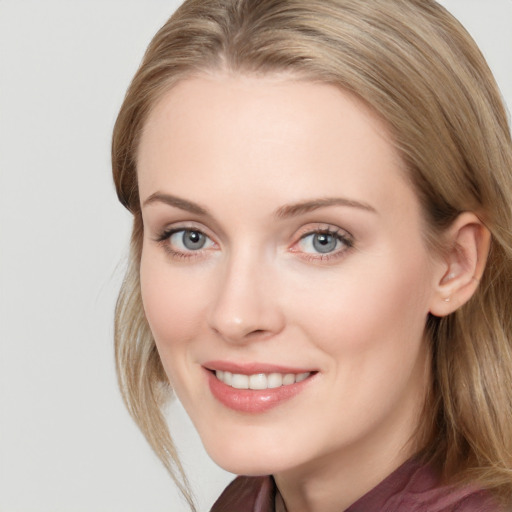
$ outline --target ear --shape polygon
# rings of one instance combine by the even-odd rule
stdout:
[[[457,217],[446,233],[447,252],[442,257],[442,263],[430,309],[430,313],[439,317],[445,316],[455,311],[469,300],[477,289],[481,277],[484,271],[490,245],[490,233],[480,219],[474,214],[470,212],[464,212]]]

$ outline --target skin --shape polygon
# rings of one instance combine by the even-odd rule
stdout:
[[[158,102],[147,120],[138,152],[139,185],[144,225],[141,279],[144,308],[169,380],[195,425],[210,456],[226,470],[245,475],[273,474],[289,512],[342,511],[415,453],[415,432],[431,377],[429,349],[423,333],[427,314],[435,307],[444,315],[454,305],[440,300],[440,284],[449,271],[445,261],[433,255],[424,242],[422,215],[417,197],[405,179],[405,171],[383,122],[360,101],[333,86],[294,80],[287,76],[247,77],[217,73],[188,79],[179,83]],[[209,360],[268,363],[311,369],[317,372],[298,395],[263,413],[251,414],[234,411],[219,403],[210,392],[202,365]],[[179,236],[157,241],[168,228],[197,229],[209,237],[203,249],[191,251],[179,245]],[[339,242],[331,254],[321,256],[311,243],[314,230],[337,231],[351,242]],[[359,203],[337,204],[282,214],[286,205],[334,197]],[[174,206],[154,198],[154,194],[171,194],[201,207],[194,211],[175,202]]]

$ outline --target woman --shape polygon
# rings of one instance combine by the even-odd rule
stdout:
[[[493,77],[471,38],[451,15],[432,0],[262,0],[188,0],[155,36],[129,89],[116,124],[113,141],[113,171],[119,199],[134,215],[130,265],[119,299],[116,320],[116,353],[120,385],[130,412],[193,506],[161,409],[174,389],[193,421],[211,458],[227,470],[240,475],[214,505],[214,510],[363,511],[508,510],[512,493],[512,335],[509,311],[512,270],[512,149],[506,115]]]

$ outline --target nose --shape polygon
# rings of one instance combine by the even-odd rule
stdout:
[[[225,266],[218,276],[216,293],[210,309],[208,321],[211,328],[226,341],[232,343],[238,343],[258,339],[266,339],[281,332],[285,324],[285,318],[278,299],[277,283],[273,276],[273,272],[263,262],[252,255],[234,255],[225,262]]]

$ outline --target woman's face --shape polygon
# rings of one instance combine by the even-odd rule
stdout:
[[[151,113],[142,136],[138,158],[139,183],[144,225],[141,282],[144,309],[169,380],[198,430],[208,452],[218,464],[235,473],[263,474],[332,463],[371,452],[374,461],[395,459],[415,430],[429,380],[429,353],[423,331],[439,278],[440,265],[425,246],[419,202],[404,176],[404,170],[384,124],[358,100],[332,86],[275,77],[254,78],[222,75],[186,79],[167,93]]]

